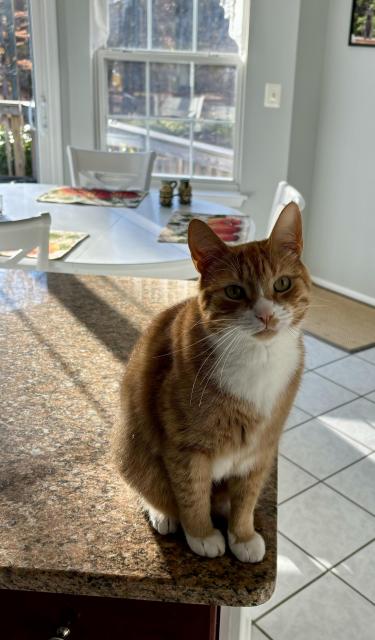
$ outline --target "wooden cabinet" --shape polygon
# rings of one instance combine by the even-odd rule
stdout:
[[[167,603],[86,596],[0,590],[0,608],[2,612],[1,637],[7,640],[48,640],[55,637],[59,626],[66,626],[71,630],[66,640],[216,640],[218,633],[218,608],[213,606]]]

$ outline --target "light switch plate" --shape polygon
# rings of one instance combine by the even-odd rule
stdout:
[[[265,83],[265,89],[264,106],[268,108],[280,108],[281,98],[281,84],[277,84]]]

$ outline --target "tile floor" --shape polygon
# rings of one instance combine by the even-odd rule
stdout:
[[[375,348],[352,355],[306,335],[306,372],[292,412],[289,418],[281,441],[279,461],[278,579],[275,592],[270,601],[249,611],[253,619],[251,640],[353,640],[374,640],[375,636]]]

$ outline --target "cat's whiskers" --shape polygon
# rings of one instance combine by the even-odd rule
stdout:
[[[202,363],[199,368],[194,380],[192,387],[190,398],[190,406],[192,403],[192,399],[196,383],[201,370],[219,345],[222,345],[226,340],[228,338],[232,335],[234,331],[238,328],[236,327],[228,330],[225,335],[220,337],[218,341],[209,349],[209,354]]]
[[[229,344],[225,346],[224,350],[216,361],[213,366],[209,371],[204,377],[201,383],[202,385],[206,378],[206,382],[201,395],[199,403],[199,407],[200,407],[203,399],[204,393],[207,387],[210,380],[219,366],[222,360],[225,356],[236,340],[239,335],[235,334]]]
[[[223,376],[224,369],[230,355],[234,352],[242,337],[240,333],[236,336],[238,338],[233,346],[234,347],[230,349],[224,361],[221,371],[219,382],[219,387],[221,391],[222,376]]]
[[[190,343],[185,346],[175,350],[166,353],[160,354],[152,357],[156,358],[163,357],[168,355],[172,355],[174,354],[190,348],[195,345],[201,342],[208,340],[214,336],[221,333],[225,331],[231,327],[225,326],[217,331],[209,333],[208,335],[192,343]],[[191,332],[187,330],[183,335]],[[215,320],[211,321],[215,323]],[[224,322],[221,319],[220,322]],[[200,355],[202,354],[197,354]],[[193,356],[196,357],[198,356]]]

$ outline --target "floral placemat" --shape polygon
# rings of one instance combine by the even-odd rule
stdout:
[[[188,231],[189,222],[193,219],[198,219],[204,222],[224,241],[229,244],[240,244],[247,241],[250,227],[250,220],[248,216],[236,216],[225,214],[221,214],[213,215],[200,213],[175,211],[161,232],[158,239],[159,242],[187,243]]]
[[[125,207],[134,208],[138,206],[145,196],[147,192],[129,191],[117,191],[101,189],[93,189],[70,187],[63,186],[53,189],[37,198],[39,202],[48,202],[64,204],[78,204],[117,207]]]
[[[82,232],[58,231],[50,231],[49,238],[49,260],[56,260],[63,257],[81,242],[88,237],[89,234]],[[8,257],[12,257],[18,251],[13,250],[9,251],[0,251],[0,255]],[[36,258],[38,254],[38,249],[32,249],[26,256],[30,258]]]

